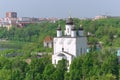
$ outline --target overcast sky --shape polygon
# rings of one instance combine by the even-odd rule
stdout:
[[[69,16],[70,14],[73,17],[79,17],[77,18],[83,17],[81,18],[89,17],[93,17],[99,15],[105,15],[120,16],[120,0],[0,0],[0,17],[5,17],[5,13],[9,11],[11,12],[13,11],[18,13],[18,17],[50,17],[65,18]]]

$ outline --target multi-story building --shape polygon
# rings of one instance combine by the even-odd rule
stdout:
[[[6,12],[6,18],[17,18],[17,12]]]

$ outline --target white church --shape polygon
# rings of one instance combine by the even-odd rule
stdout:
[[[73,20],[71,17],[67,19],[66,22],[64,33],[64,35],[61,33],[63,33],[60,26],[58,26],[57,31],[57,37],[54,37],[53,41],[53,45],[54,51],[52,57],[52,64],[56,65],[57,63],[58,65],[58,61],[64,59],[66,59],[68,62],[68,66],[69,66],[74,58],[81,55],[82,54],[88,53],[87,52],[87,38],[88,37],[84,36],[84,32],[82,27],[81,25],[77,31],[74,25]]]

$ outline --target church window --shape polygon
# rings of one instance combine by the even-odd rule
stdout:
[[[82,49],[81,47],[80,52],[82,55]]]
[[[84,52],[85,54],[86,50],[84,47]]]
[[[64,48],[62,48],[62,51],[64,51]]]
[[[69,33],[69,29],[67,29],[68,34]]]
[[[48,48],[49,44],[47,41],[47,46]]]
[[[56,64],[56,60],[54,60],[55,65]]]
[[[69,61],[67,59],[67,66],[69,66]]]

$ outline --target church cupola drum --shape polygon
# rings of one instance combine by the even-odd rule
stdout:
[[[62,32],[60,24],[57,29],[57,37],[61,37],[62,36]]]
[[[71,35],[71,30],[74,25],[73,20],[70,16],[66,21],[65,31],[65,35]]]
[[[73,26],[71,30],[71,37],[76,37],[76,28]]]
[[[56,65],[57,63],[58,65],[58,61],[62,59],[66,59],[69,65],[71,64],[72,60],[76,57],[81,55],[82,54],[88,53],[87,52],[87,38],[88,37],[84,36],[83,32],[84,34],[83,28],[80,26],[79,30],[78,28],[78,33],[76,28],[75,26],[72,18],[70,16],[66,21],[65,29],[64,31],[64,35],[62,35],[62,30],[60,25],[58,26],[57,31],[57,37],[54,37],[53,42],[53,49],[54,49],[52,57],[52,64]],[[68,67],[69,69],[69,66]]]
[[[80,36],[84,36],[84,31],[82,25],[80,25],[78,32],[79,37]]]
[[[69,25],[73,25],[73,20],[70,16],[66,21],[66,24]]]

